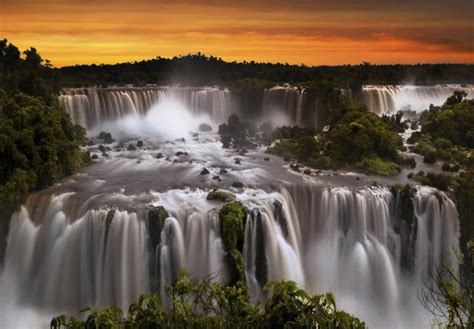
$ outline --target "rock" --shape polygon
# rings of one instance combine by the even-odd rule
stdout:
[[[143,147],[143,141],[139,140],[139,142],[138,140],[136,146],[139,147]]]
[[[212,179],[214,180],[218,180],[220,182],[221,181],[220,176],[216,175],[217,176],[213,176]]]
[[[98,137],[100,139],[104,140],[107,133],[103,131],[101,131]]]
[[[207,168],[203,168],[200,174],[203,175],[208,175],[210,173],[208,169]]]
[[[355,177],[356,180],[360,180],[360,177],[358,176]]]
[[[247,152],[248,154],[248,150],[244,148],[240,150],[240,155],[242,155],[242,156],[246,154]]]
[[[174,159],[173,164],[177,164],[178,162],[178,160],[176,159]]]
[[[189,156],[190,155],[186,152],[183,152],[184,157],[185,156]]]
[[[292,160],[290,158],[286,157],[284,157],[284,161],[286,162],[290,162]]]
[[[300,172],[300,165],[298,164],[290,164],[290,167],[293,171]]]
[[[429,164],[434,164],[436,161],[437,160],[435,152],[431,152],[427,154],[426,154],[423,159],[423,162]]]
[[[115,150],[116,152],[120,152],[123,150],[120,148],[116,148]]]
[[[235,164],[236,164],[240,165],[241,163],[241,159],[239,158],[235,158]]]
[[[185,142],[185,138],[180,138],[176,139],[176,141],[181,142]]]
[[[135,151],[136,149],[136,148],[133,144],[129,144],[129,146],[127,148],[128,151]]]
[[[106,150],[105,146],[103,146],[102,144],[98,146],[98,150],[102,153],[106,152]]]
[[[234,181],[232,184],[232,187],[237,188],[243,188],[244,186],[245,185],[241,182]]]
[[[106,149],[106,151],[110,151],[113,150],[109,147],[105,147]]]
[[[94,160],[98,159],[98,155],[97,154],[93,154],[91,157],[91,159],[95,159]]]
[[[224,174],[228,173],[227,169],[225,167],[221,167],[220,170],[220,174]]]
[[[193,132],[192,137],[196,138],[200,135],[198,133],[194,133]]]
[[[87,144],[87,146],[93,146],[94,144],[95,143],[91,140],[89,140]]]
[[[221,137],[221,141],[223,145],[223,148],[230,148],[231,138],[230,136],[226,135],[222,135]]]
[[[184,154],[182,151],[179,151],[175,153],[176,156],[180,156]]]
[[[309,169],[305,169],[303,173],[307,175],[311,175],[311,170]]]
[[[212,131],[212,126],[209,125],[205,123],[203,123],[199,125],[199,131],[203,132],[207,132]]]
[[[115,141],[112,139],[112,135],[110,133],[106,133],[103,139],[105,141],[103,142],[107,144],[111,144]]]
[[[160,159],[164,157],[162,153],[158,153],[156,156],[156,159]]]
[[[231,201],[235,199],[235,195],[233,193],[226,191],[220,190],[216,190],[216,189],[209,192],[206,199],[209,200],[216,201],[227,202]]]
[[[166,159],[164,160],[170,161],[170,157],[166,157]]]
[[[125,144],[123,142],[119,142],[117,146],[119,148],[125,148]]]
[[[109,157],[109,155],[105,152],[103,152],[102,155],[104,157]]]
[[[270,161],[270,158],[269,157],[265,157],[264,160],[265,161]]]

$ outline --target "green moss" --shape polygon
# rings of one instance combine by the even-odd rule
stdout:
[[[373,175],[388,176],[386,177],[397,175],[400,171],[400,166],[395,163],[391,161],[381,159],[381,158],[375,156],[373,157],[368,157],[363,159],[358,165],[366,174]]]
[[[223,206],[219,212],[220,226],[220,232],[226,254],[225,258],[228,270],[229,270],[229,284],[233,285],[244,279],[243,256],[242,258],[244,236],[245,224],[247,213],[245,206],[240,201],[234,201]]]
[[[220,224],[220,231],[221,235],[226,251],[230,251],[234,249],[242,251],[244,234],[244,227],[247,214],[245,206],[239,201],[234,201],[223,206],[219,212]]]
[[[218,190],[213,190],[209,192],[206,198],[207,200],[211,201],[215,201],[228,202],[234,199],[234,196],[230,192],[226,192]]]

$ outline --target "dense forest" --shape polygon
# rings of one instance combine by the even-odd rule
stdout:
[[[368,63],[363,63],[359,65],[325,66],[310,67],[302,65],[293,65],[277,63],[235,62],[227,62],[219,58],[198,53],[179,57],[167,58],[158,57],[154,59],[130,63],[91,65],[80,65],[58,68],[61,86],[66,87],[75,87],[101,85],[119,85],[132,84],[136,85],[180,83],[186,85],[232,85],[238,81],[249,78],[258,79],[275,83],[303,83],[316,80],[320,81],[325,80],[332,81],[341,87],[346,88],[356,89],[363,84],[395,84],[410,83],[418,85],[427,85],[453,83],[469,84],[474,82],[474,65],[460,64],[436,64],[400,65],[372,65]]]

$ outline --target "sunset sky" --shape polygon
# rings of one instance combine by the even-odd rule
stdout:
[[[366,61],[373,63],[428,63],[451,62],[474,63],[474,0],[405,0],[391,1],[385,0],[331,1],[307,0],[241,1],[131,0],[0,0],[0,38],[6,38],[20,48],[35,47],[56,66],[95,63],[113,63],[201,52],[228,60],[250,60],[309,65],[359,63]]]

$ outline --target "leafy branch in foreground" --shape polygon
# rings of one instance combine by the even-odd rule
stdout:
[[[365,328],[365,324],[357,318],[337,309],[333,294],[311,295],[297,287],[296,283],[291,281],[284,281],[268,283],[265,288],[271,295],[264,305],[254,305],[250,300],[245,285],[241,280],[234,285],[224,286],[211,280],[197,281],[190,278],[183,270],[178,281],[167,289],[168,300],[164,303],[158,295],[141,295],[137,301],[131,304],[126,315],[115,306],[101,310],[92,308],[83,310],[88,314],[84,320],[62,315],[55,318],[51,321],[51,328],[57,329],[64,328],[225,328]]]

